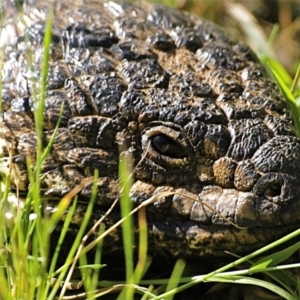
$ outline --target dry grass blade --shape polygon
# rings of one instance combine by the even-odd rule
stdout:
[[[265,54],[268,53],[270,57],[274,55],[268,45],[268,39],[265,33],[262,29],[253,15],[247,10],[245,6],[240,3],[228,3],[227,7],[227,11],[228,11],[232,18],[236,19],[239,23],[241,27],[246,34],[246,38],[248,43],[256,52]]]

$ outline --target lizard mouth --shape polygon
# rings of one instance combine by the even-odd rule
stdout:
[[[172,256],[179,257],[185,252],[185,256],[224,256],[226,251],[237,253],[249,253],[289,233],[298,227],[300,206],[299,195],[299,185],[294,177],[283,173],[274,173],[270,172],[263,175],[256,183],[251,191],[239,191],[235,189],[225,188],[215,185],[204,186],[198,193],[190,189],[161,187],[155,192],[164,191],[169,191],[171,195],[155,201],[153,208],[149,208],[148,220],[148,227],[153,238],[156,251],[165,251],[170,252]]]
[[[216,257],[224,257],[226,251],[239,254],[251,252],[285,235],[298,228],[300,204],[299,197],[299,185],[294,177],[285,174],[269,172],[263,175],[255,184],[252,191],[246,192],[228,188],[224,188],[214,185],[206,186],[198,194],[182,189],[173,190],[174,194],[169,198],[169,213],[162,223],[158,211],[166,209],[167,199],[159,200],[154,204],[155,209],[150,211],[148,222],[148,227],[152,236],[156,251],[168,251],[172,256],[179,257],[185,253],[185,257],[205,257],[209,256]],[[166,216],[166,212],[161,212]]]
[[[300,208],[299,193],[299,184],[295,178],[287,174],[269,172],[259,178],[250,191],[242,191],[235,188],[226,188],[215,185],[196,185],[180,187],[161,186],[157,187],[137,180],[131,188],[131,196],[134,202],[138,204],[157,194],[157,200],[148,209],[150,216],[152,213],[155,219],[159,215],[162,220],[169,216],[170,220],[189,220],[200,224],[222,226],[235,226],[238,228],[248,228],[263,227],[282,226],[295,224],[300,221],[298,212]]]
[[[180,223],[156,222],[150,223],[149,225],[151,239],[149,239],[149,247],[151,247],[151,241],[156,252],[168,253],[173,257],[184,257],[194,259],[198,257],[222,257],[227,256],[229,259],[231,256],[225,253],[244,254],[248,254],[280,238],[298,228],[299,226],[295,225],[272,227],[260,227],[241,229],[230,226],[212,225],[201,224],[189,221]]]

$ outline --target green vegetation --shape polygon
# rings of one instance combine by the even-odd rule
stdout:
[[[37,159],[34,169],[28,168],[31,189],[20,204],[17,193],[11,193],[9,178],[5,178],[2,186],[0,208],[0,243],[1,247],[0,258],[0,299],[12,300],[19,299],[29,300],[36,299],[64,299],[66,293],[70,287],[77,288],[83,285],[86,292],[82,295],[83,299],[91,299],[113,293],[121,299],[133,299],[133,295],[137,294],[137,299],[166,299],[171,300],[176,293],[200,283],[209,282],[217,282],[241,284],[250,284],[264,287],[286,299],[300,299],[299,280],[296,275],[295,269],[300,267],[300,263],[282,263],[300,248],[299,242],[280,251],[275,248],[296,237],[300,234],[299,230],[247,256],[238,259],[234,262],[208,274],[196,274],[191,277],[181,277],[186,263],[179,259],[170,278],[163,279],[143,280],[143,276],[151,263],[147,255],[147,233],[145,211],[145,206],[151,203],[159,197],[164,195],[157,195],[133,211],[128,193],[131,182],[131,172],[124,163],[120,163],[120,174],[123,184],[121,202],[122,219],[111,228],[105,230],[101,223],[103,218],[91,229],[86,234],[87,224],[91,216],[96,195],[96,183],[93,188],[93,195],[90,201],[81,226],[64,265],[56,269],[56,263],[60,255],[60,249],[78,202],[77,198],[73,199],[77,189],[72,191],[60,200],[56,211],[48,217],[43,216],[42,204],[43,200],[40,194],[39,178],[41,171],[41,166],[51,148],[56,131],[46,149],[42,148],[41,138],[43,129],[43,118],[44,100],[42,95],[45,90],[51,39],[50,31],[52,20],[50,13],[44,43],[44,60],[39,84],[40,92],[36,92],[35,99],[38,103],[35,117],[38,136]],[[103,278],[99,282],[99,276],[106,262],[101,260],[101,249],[104,237],[117,226],[122,226],[123,232],[125,262],[126,266],[126,278],[124,282],[117,282],[108,281]],[[261,59],[266,66],[270,70],[291,107],[298,131],[300,133],[299,104],[300,106],[299,69],[293,80],[281,63],[267,52],[260,54]],[[60,234],[58,245],[53,256],[49,258],[49,237],[63,217],[64,224]],[[139,227],[138,254],[137,264],[134,262],[132,249],[133,239],[133,214],[137,214]],[[92,247],[96,248],[94,264],[87,265],[86,254]],[[74,281],[71,276],[77,271],[81,272],[82,281]],[[97,232],[98,237],[95,242],[87,244],[88,237]],[[251,275],[263,272],[269,280],[258,279]],[[271,250],[273,254],[263,257],[264,253]],[[212,8],[208,6],[207,11],[208,15],[212,13]],[[266,50],[270,46],[270,42],[266,41]],[[242,269],[234,269],[243,263]],[[277,35],[271,35],[271,39],[275,39]],[[95,174],[95,184],[99,174]],[[75,265],[79,260],[80,268]],[[245,261],[250,266],[245,268]],[[170,1],[175,6],[175,1]]]

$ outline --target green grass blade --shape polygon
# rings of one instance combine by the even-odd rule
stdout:
[[[41,167],[43,163],[45,159],[46,159],[50,152],[54,142],[57,135],[58,130],[61,122],[64,106],[63,104],[62,104],[59,115],[58,120],[57,122],[54,130],[47,145],[43,151],[41,155],[40,159],[38,163],[39,163]]]
[[[299,136],[300,132],[300,123],[299,110],[296,104],[296,101],[293,95],[288,87],[281,78],[281,77],[271,66],[270,68],[272,73],[280,89],[291,109],[292,114],[295,121],[296,129]]]
[[[265,252],[270,250],[277,246],[281,245],[286,242],[300,235],[300,229],[298,229],[280,239],[258,250],[254,251],[254,252],[239,259],[232,263],[226,265],[216,270],[205,275],[201,276],[196,280],[192,280],[186,284],[182,285],[177,288],[177,291],[182,291],[189,288],[198,283],[202,282],[209,281],[211,277],[213,277],[228,270],[252,259],[264,253]],[[169,294],[173,292],[174,291],[169,291],[169,292],[159,296],[163,297],[168,296]],[[265,270],[268,271],[270,270]]]
[[[255,272],[260,271],[268,267],[275,266],[279,264],[283,261],[290,257],[293,253],[300,249],[300,242],[297,242],[297,243],[281,251],[272,254],[265,257],[257,262],[251,266],[250,270],[251,272]]]
[[[135,283],[139,283],[146,271],[150,265],[152,260],[147,256],[148,237],[148,233],[146,215],[146,211],[144,207],[138,211],[139,241],[139,247],[138,262],[135,269],[134,274],[134,281]]]
[[[72,272],[70,272],[66,278],[65,276],[69,266],[71,262],[72,264],[70,270],[73,270],[77,261],[78,256],[76,254],[76,259],[73,258],[75,253],[79,254],[78,253],[80,250],[77,249],[82,249],[83,237],[86,231],[88,225],[92,217],[94,204],[96,199],[96,194],[98,178],[98,173],[96,169],[95,171],[94,180],[92,190],[92,195],[82,220],[80,220],[80,227],[76,235],[75,241],[74,241],[72,246],[67,256],[66,261],[64,268],[60,268],[60,274],[58,278],[57,284],[59,284],[64,278],[65,282],[60,295],[62,297],[66,290],[67,284],[71,278]],[[51,295],[53,298],[56,294],[51,291]]]
[[[36,181],[37,187],[37,192],[39,192],[39,178],[41,170],[41,158],[43,151],[43,133],[45,102],[47,81],[49,65],[50,53],[50,48],[52,40],[52,34],[53,12],[52,8],[49,4],[49,9],[47,15],[45,27],[44,42],[43,57],[41,70],[41,74],[39,96],[35,96],[35,107],[34,111],[35,129],[37,136],[37,162],[35,170]]]
[[[293,81],[290,75],[289,74],[281,64],[276,59],[269,57],[265,57],[261,59],[262,62],[268,66],[271,70],[275,71],[283,82],[286,87],[291,87]]]
[[[300,290],[298,290],[294,287],[297,287],[297,277],[295,277],[293,273],[288,271],[288,269],[278,269],[283,266],[276,266],[274,267],[279,270],[275,271],[265,272],[263,273],[265,274],[275,282],[285,289],[285,290],[291,294],[295,294],[298,291],[298,294]],[[299,264],[297,267],[293,268],[293,271],[297,272],[296,268],[300,269],[299,268]]]
[[[75,198],[70,208],[64,221],[62,230],[61,230],[57,245],[52,256],[49,269],[48,276],[47,284],[45,288],[44,294],[42,299],[47,299],[47,298],[50,288],[52,289],[52,294],[53,296],[57,292],[59,287],[59,283],[55,286],[51,288],[51,280],[53,276],[54,278],[54,271],[59,257],[61,246],[68,232],[68,228],[69,228],[76,209],[77,203],[77,198]],[[52,226],[51,224],[50,226],[46,226],[51,228]],[[49,297],[48,300],[51,300],[51,297]]]
[[[94,263],[92,266],[86,265],[82,265],[81,263],[80,269],[84,268],[88,268],[88,271],[89,271],[93,270],[92,275],[88,274],[91,272],[86,272],[85,274],[86,274],[83,281],[84,285],[85,291],[89,292],[88,296],[89,298],[87,299],[95,299],[96,291],[98,285],[98,281],[100,277],[100,270],[103,266],[101,263],[101,257],[103,244],[103,240],[101,240],[96,246]],[[102,223],[99,228],[98,235],[100,235],[105,231],[105,227]]]
[[[278,35],[280,28],[279,24],[274,24],[271,32],[268,39],[267,44],[269,49],[271,49],[272,46],[275,40]]]
[[[291,88],[291,93],[294,95],[300,93],[299,89],[297,92],[297,86],[300,79],[300,63],[299,63],[295,77]]]
[[[130,157],[126,154],[120,156],[119,165],[119,175],[122,191],[120,199],[120,204],[121,216],[125,219],[122,225],[122,231],[124,250],[126,273],[126,283],[128,284],[124,290],[123,290],[118,299],[131,299],[133,296],[134,290],[131,285],[134,280],[134,255],[133,251],[134,239],[134,231],[133,218],[129,215],[133,209],[133,205],[129,196],[130,190],[132,183],[131,177],[132,169],[129,167],[132,165],[131,161],[132,157]]]
[[[174,295],[170,295],[164,298],[166,300],[172,300],[176,292],[176,289],[179,283],[185,267],[185,263],[183,260],[179,259],[176,263],[166,288],[166,293],[167,293],[172,290],[174,291]]]
[[[209,281],[212,282],[222,282],[240,284],[253,285],[262,287],[269,290],[285,299],[293,300],[297,300],[297,298],[278,286],[274,284],[260,279],[248,277],[238,276],[234,276],[224,277],[216,275],[216,276],[210,278]]]

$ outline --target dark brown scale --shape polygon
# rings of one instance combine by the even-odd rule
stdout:
[[[2,111],[0,121],[0,172],[10,177],[13,189],[29,191],[26,161],[35,162],[37,138],[34,122],[34,111],[45,96],[43,144],[46,148],[60,118],[59,128],[48,157],[43,163],[41,178],[42,195],[49,197],[62,196],[84,182],[78,197],[81,203],[71,225],[76,229],[81,223],[85,205],[90,200],[93,174],[99,170],[98,187],[92,225],[96,218],[102,216],[113,201],[119,197],[118,165],[119,155],[131,164],[133,185],[129,191],[135,205],[156,195],[155,202],[147,206],[148,242],[148,255],[165,259],[186,258],[195,261],[202,258],[224,256],[224,251],[233,251],[239,255],[257,249],[299,227],[300,219],[300,141],[296,135],[288,108],[282,96],[249,47],[239,42],[214,24],[191,15],[158,5],[146,4],[120,4],[109,1],[76,0],[54,1],[53,33],[45,95],[39,95],[47,1],[25,0],[22,8],[27,28],[26,32],[12,0],[4,0],[0,41],[3,65],[2,76]],[[108,237],[108,246],[104,243],[103,253],[118,257],[123,254],[121,233],[118,229]],[[107,225],[113,224],[121,217],[118,205],[105,221]],[[220,214],[240,226],[248,228],[243,229],[232,226]],[[177,194],[159,198],[160,191]]]
[[[266,112],[259,103],[252,103],[241,97],[236,93],[231,93],[229,94],[222,94],[218,97],[216,102],[217,104],[229,120],[232,119],[242,119],[263,118],[266,114]]]
[[[216,28],[215,24],[209,21],[205,20],[201,19],[203,20],[198,20],[198,21],[194,28],[197,35],[201,39],[203,43],[207,44],[208,42],[215,41],[220,41],[226,43],[230,46],[230,45],[234,45],[236,41],[235,41],[229,36],[227,32],[221,29],[220,27]]]
[[[115,67],[114,61],[110,59],[106,51],[102,48],[98,49],[90,48],[70,48],[65,54],[65,58],[68,63],[68,67],[71,75],[77,77],[83,75],[87,73],[91,75],[95,75],[101,73],[105,73],[114,71]]]
[[[69,78],[64,81],[66,82],[65,83],[64,88],[66,92],[68,101],[68,105],[73,116],[84,116],[88,115],[93,114],[94,110],[91,104],[90,103],[89,98],[86,94],[80,87],[76,81],[76,80]]]
[[[254,185],[261,176],[259,174],[256,170],[251,160],[243,160],[238,163],[238,164],[235,171],[234,182],[235,187],[239,190],[244,191],[251,191]]]
[[[148,20],[153,23],[158,27],[164,29],[169,29],[179,27],[191,27],[194,25],[192,20],[188,14],[184,14],[179,12],[178,11],[169,9],[163,6],[157,5],[152,8],[147,17]]]
[[[264,121],[265,124],[277,135],[294,135],[295,131],[291,126],[291,123],[287,120],[277,117],[279,116],[266,115]]]
[[[74,135],[72,135],[70,131],[66,128],[59,128],[57,131],[56,135],[54,137],[53,146],[52,144],[53,150],[54,151],[61,151],[59,150],[66,151],[71,150],[75,148],[76,144],[74,140]],[[49,143],[54,134],[54,130],[50,131],[45,131],[44,140],[44,144],[46,147]]]
[[[59,62],[50,67],[50,70],[49,75],[47,79],[48,83],[48,88],[51,89],[59,89],[63,87],[65,82],[67,79],[69,74],[67,69],[65,66],[64,62],[62,60],[61,65]]]
[[[180,28],[180,27],[175,29],[175,30],[171,32],[172,38],[174,38],[175,42],[177,48],[183,47],[195,53],[198,49],[202,48],[203,44],[201,37],[198,35],[198,31],[191,28]]]
[[[125,60],[121,63],[120,70],[119,70],[121,74],[124,78],[128,85],[129,89],[144,89],[152,87],[159,88],[168,88],[168,81],[169,77],[159,65],[156,60],[149,59],[145,59],[137,62],[129,62]]]
[[[145,59],[154,59],[155,55],[150,51],[146,44],[141,42],[137,40],[133,40],[133,41],[126,42],[116,45],[112,47],[112,52],[114,56],[114,58],[118,60],[119,61],[125,60],[130,61],[135,61]]]
[[[149,43],[150,48],[152,47],[155,49],[163,51],[172,51],[170,50],[174,49],[174,44],[170,37],[167,35],[163,33],[159,34],[154,34],[156,35],[149,37],[147,40],[148,45]]]
[[[71,165],[56,166],[52,165],[52,170],[45,170],[41,178],[41,191],[46,195],[57,196],[61,196],[69,192],[73,188],[80,184],[83,179],[82,175],[77,169],[77,168]]]
[[[98,149],[89,148],[74,148],[70,150],[66,159],[70,163],[75,165],[79,168],[83,169],[85,176],[93,176],[95,169],[98,169],[102,176],[110,175],[117,172],[117,167],[118,161],[115,157],[115,154],[112,150],[110,153],[106,151]]]
[[[69,26],[64,30],[62,34],[62,38],[64,45],[65,49],[72,48],[96,48],[100,47],[109,48],[114,44],[118,42],[118,39],[111,30],[112,29],[103,27],[100,29],[93,28],[92,31],[83,24],[79,23],[80,24],[74,24]]]
[[[138,119],[137,118],[140,114],[142,110],[146,105],[145,98],[146,97],[144,92],[140,91],[134,91],[131,90],[124,92],[120,101],[120,109],[121,113],[130,121]]]
[[[28,156],[35,160],[36,158],[36,151],[37,141],[37,137],[35,133],[31,131],[32,132],[26,132],[21,135],[18,141],[18,152],[25,157]]]
[[[212,98],[201,98],[197,101],[198,106],[193,106],[191,110],[192,113],[195,120],[200,120],[206,123],[207,124],[224,124],[228,123],[223,113],[215,104]]]
[[[254,80],[245,82],[245,88],[242,95],[244,99],[257,106],[265,108],[265,110],[272,114],[271,112],[276,112],[283,116],[284,113],[288,113],[286,104],[282,100],[280,93],[275,93],[278,89],[276,85],[269,79],[265,78],[258,81]]]
[[[201,145],[203,138],[207,131],[207,125],[204,123],[200,121],[192,121],[183,127],[187,135],[191,141],[192,145],[197,148],[201,149]]]
[[[194,76],[197,74],[189,73],[185,73],[183,74],[177,75],[173,75],[170,79],[169,85],[169,89],[172,90],[178,94],[182,97],[190,97],[194,96],[199,97],[208,97],[213,95],[211,86],[207,83],[204,83],[200,81],[198,77]]]
[[[300,166],[299,158],[300,154],[300,146],[298,142],[298,138],[291,136],[275,136],[270,140],[259,148],[257,152],[253,155],[252,160],[254,164],[258,171],[266,173],[269,172],[274,172],[285,173],[297,177],[299,176],[298,169]],[[283,148],[283,144],[285,145]]]
[[[126,17],[119,19],[117,19],[113,25],[117,35],[121,41],[133,40],[144,41],[149,38],[153,32],[156,32],[156,34],[162,34],[163,30],[160,29],[150,22],[143,19],[135,18],[130,18]]]
[[[214,69],[219,67],[227,69],[231,69],[235,67],[235,66],[234,62],[228,61],[229,56],[231,58],[233,57],[233,53],[231,47],[228,47],[230,46],[225,44],[211,43],[197,50],[196,55],[200,62],[206,67],[210,69]],[[233,65],[230,64],[232,63]]]
[[[125,86],[119,77],[114,73],[106,75],[99,74],[94,77],[86,77],[82,84],[84,88],[88,90],[88,94],[91,98],[92,104],[95,111],[100,115],[111,117],[118,113],[118,103],[122,95],[122,93],[125,89]]]
[[[16,108],[15,105],[17,103],[12,103],[11,111],[10,111],[3,113],[3,119],[6,125],[14,136],[19,137],[22,132],[30,131],[34,130],[34,123],[32,119],[32,115],[30,111],[28,113],[28,109],[24,110],[24,106],[25,104],[27,107],[28,103],[26,100],[24,105],[24,102],[23,99],[15,99],[17,100],[21,100],[21,108],[19,107]]]
[[[262,120],[258,119],[243,119],[239,120],[235,120],[231,121],[228,125],[228,129],[232,138],[231,146],[228,150],[227,155],[231,157],[237,161],[245,160],[252,157],[255,152],[259,149],[259,147],[265,143],[273,137],[273,133],[269,130]]]
[[[44,126],[46,130],[50,130],[54,129],[60,119],[61,119],[60,124],[65,127],[68,123],[68,121],[71,115],[71,112],[68,105],[68,102],[65,91],[55,90],[49,90],[47,93],[45,100],[44,121]],[[31,106],[33,107],[35,106],[34,101],[35,101],[32,97],[31,102]],[[63,106],[63,110],[61,115],[61,110]]]
[[[222,125],[211,124],[207,126],[207,131],[203,139],[203,149],[204,155],[205,157],[210,159],[215,160],[221,157],[225,156],[226,153],[231,140],[230,135],[227,129]]]
[[[106,148],[111,148],[115,142],[115,131],[112,124],[111,119],[103,117],[97,116],[88,116],[86,117],[75,117],[69,121],[68,128],[75,140],[77,147],[81,147]]]
[[[215,92],[217,94],[237,93],[241,93],[242,89],[240,79],[236,72],[230,71],[231,70],[226,70],[222,68],[219,68],[212,71],[208,79],[208,82]]]

